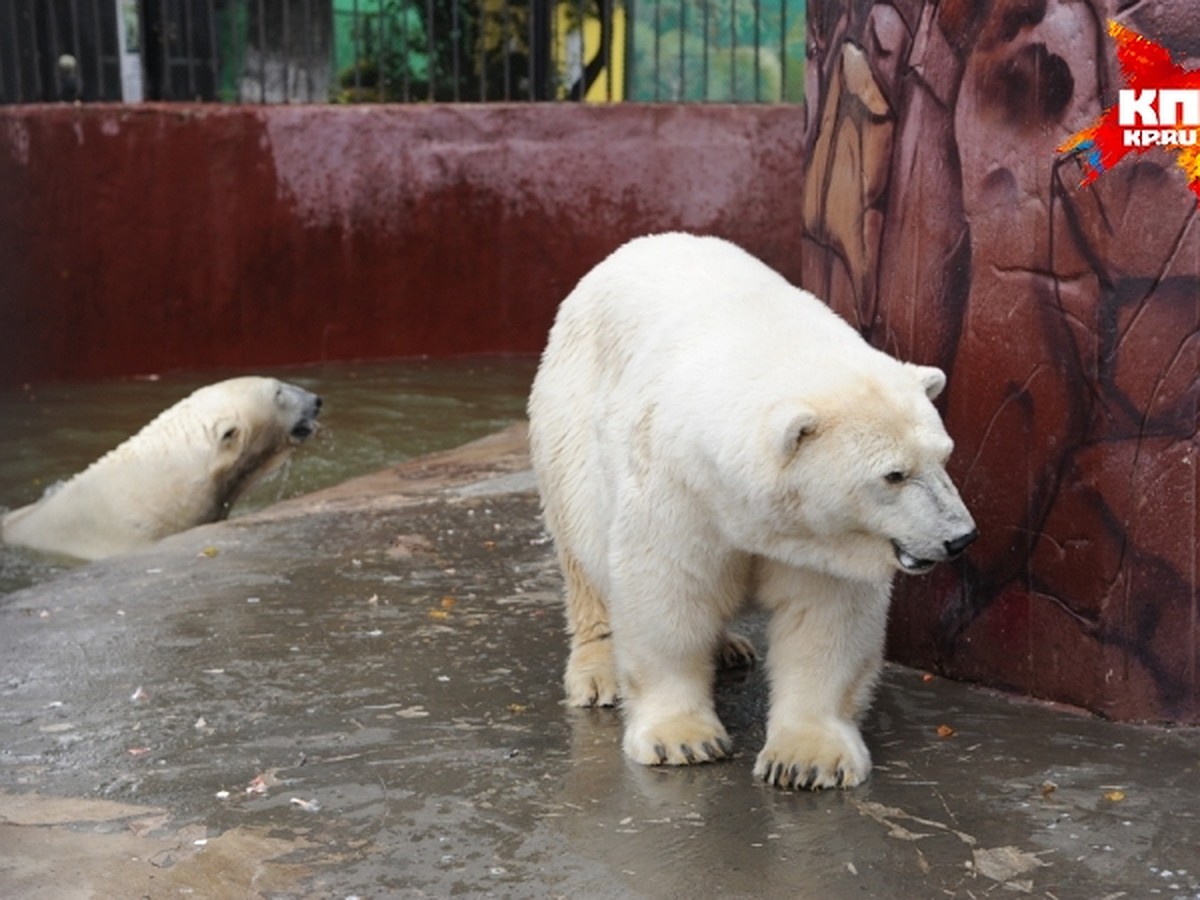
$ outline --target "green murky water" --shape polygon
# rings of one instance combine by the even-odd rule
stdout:
[[[477,357],[455,360],[394,360],[238,371],[170,374],[157,378],[59,384],[0,390],[0,509],[12,509],[35,501],[47,487],[76,473],[141,428],[157,414],[202,385],[240,374],[269,374],[322,395],[321,432],[295,453],[287,466],[240,501],[233,516],[422,455],[453,447],[506,427],[524,416],[524,404],[538,360],[526,357]],[[0,546],[0,595],[44,579],[63,568],[62,563],[17,549]]]

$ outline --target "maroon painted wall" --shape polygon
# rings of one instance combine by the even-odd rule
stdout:
[[[252,366],[349,358],[540,350],[557,304],[580,276],[626,238],[671,227],[720,234],[736,240],[797,280],[803,110],[786,106],[599,106],[537,105],[235,107],[188,105],[0,107],[0,384],[51,379],[75,379],[215,366]]]

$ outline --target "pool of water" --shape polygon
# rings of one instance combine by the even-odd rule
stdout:
[[[242,374],[271,375],[322,395],[321,432],[294,453],[289,464],[237,503],[233,516],[355,477],[413,457],[453,447],[501,429],[522,418],[527,394],[538,361],[534,356],[434,360],[416,359],[328,364],[231,372],[178,373],[159,377],[74,384],[47,384],[0,390],[0,510],[16,508],[35,501],[47,487],[78,472],[199,386]],[[0,595],[42,580],[65,568],[65,562],[0,545]]]

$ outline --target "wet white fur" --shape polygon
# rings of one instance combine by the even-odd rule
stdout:
[[[39,501],[7,514],[0,521],[3,542],[89,561],[151,544],[172,533],[226,517],[230,506],[246,489],[282,464],[300,439],[292,433],[301,422],[314,427],[318,398],[303,389],[268,378],[251,376],[231,379],[201,388],[160,414],[140,431],[68,481],[50,489]]]
[[[772,612],[768,664],[772,699],[765,743],[755,773],[782,786],[853,786],[867,777],[871,762],[858,728],[880,671],[890,585],[899,565],[893,542],[916,560],[945,559],[944,544],[975,528],[944,468],[952,444],[931,401],[946,382],[940,370],[901,363],[872,348],[826,306],[735,246],[719,239],[668,233],[631,241],[591,271],[561,305],[530,396],[531,448],[547,521],[565,574],[571,653],[565,679],[568,703],[581,706],[623,703],[625,718],[624,750],[637,762],[678,764],[725,756],[730,742],[712,704],[715,657],[741,654],[741,640],[725,631],[734,614],[752,597]],[[885,480],[890,472],[903,472],[902,485]]]

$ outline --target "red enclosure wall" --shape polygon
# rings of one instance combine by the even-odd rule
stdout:
[[[800,107],[538,105],[225,107],[206,105],[0,107],[0,384],[154,372],[166,369],[264,365],[347,358],[540,350],[557,304],[584,272],[627,238],[658,230],[682,229],[721,234],[742,244],[795,279],[799,274],[800,157],[804,122]]]

